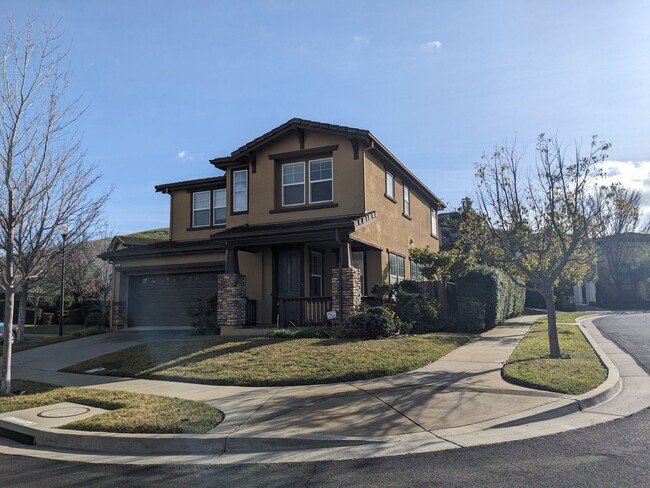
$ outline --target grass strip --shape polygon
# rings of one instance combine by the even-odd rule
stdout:
[[[74,326],[64,326],[64,336],[52,335],[53,334],[58,334],[58,326],[47,325],[35,326],[26,326],[25,331],[29,336],[26,335],[23,342],[19,342],[14,343],[12,348],[13,352],[20,352],[26,350],[66,341],[107,332],[108,328],[98,327]],[[0,346],[0,357],[4,354]],[[45,334],[41,338],[35,334]]]
[[[454,333],[435,333],[413,336],[372,340],[313,339],[255,338],[236,339],[213,337],[198,338],[194,341],[173,342],[169,341],[136,346],[92,359],[64,369],[67,372],[82,373],[93,368],[103,367],[102,375],[132,377],[222,385],[257,386],[280,386],[330,383],[375,378],[413,370],[433,362],[471,339],[473,335]]]
[[[548,329],[547,317],[540,319],[533,324],[528,332],[517,346],[504,366],[502,372],[503,378],[512,383],[538,389],[575,395],[583,394],[597,387],[606,379],[607,373],[598,356],[580,330],[575,320],[581,316],[590,314],[583,312],[558,312],[557,317],[557,326],[562,358],[552,359],[549,354]]]
[[[75,387],[64,387],[37,382],[21,380],[12,380],[13,392],[23,391],[27,393],[8,397],[0,397],[0,413],[8,412],[50,405],[63,402],[71,402],[93,407],[109,410],[109,412],[70,423],[59,428],[73,430],[122,433],[186,433],[197,434],[206,433],[218,425],[223,419],[223,414],[219,410],[204,403],[156,395]]]

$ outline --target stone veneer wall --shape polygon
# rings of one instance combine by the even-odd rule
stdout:
[[[353,267],[342,269],[342,310],[339,304],[339,272],[338,268],[332,269],[332,306],[340,320],[345,320],[360,310],[362,300],[361,277],[359,270]]]
[[[217,288],[217,325],[222,326],[243,326],[246,322],[246,277],[238,274],[223,274],[218,275]]]

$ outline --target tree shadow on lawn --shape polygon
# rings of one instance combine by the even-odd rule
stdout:
[[[186,355],[191,353],[191,356],[178,359],[172,359],[151,357],[160,364],[147,369],[146,375],[151,375],[172,368],[200,362],[204,360],[221,356],[228,354],[241,353],[263,346],[285,342],[292,339],[286,338],[256,338],[252,339],[244,339],[245,342],[237,342],[237,344],[215,350],[211,350],[196,354],[187,351]],[[217,347],[225,343],[219,342],[214,344],[206,345],[207,348]],[[138,377],[146,377],[141,374],[137,374]],[[105,373],[109,374],[110,370]]]

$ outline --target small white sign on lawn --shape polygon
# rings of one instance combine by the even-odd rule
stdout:
[[[335,311],[327,311],[326,314],[327,320],[333,320],[337,318],[337,312]]]

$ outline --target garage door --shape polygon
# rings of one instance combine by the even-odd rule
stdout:
[[[198,299],[209,299],[217,294],[217,272],[204,272],[202,273],[178,273],[130,276],[129,284],[128,320],[131,327],[138,326],[187,326],[192,324],[188,312],[188,307],[196,303]]]

